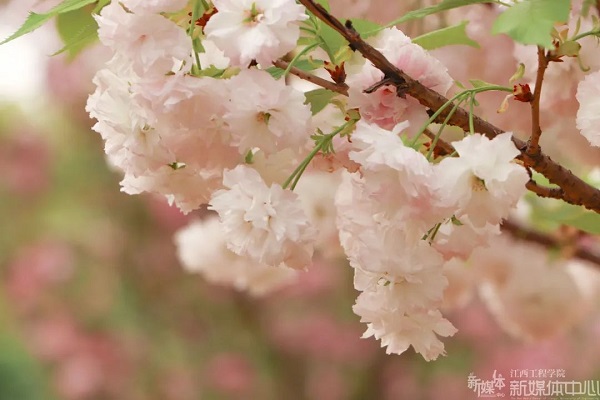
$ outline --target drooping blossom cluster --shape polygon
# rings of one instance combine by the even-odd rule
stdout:
[[[476,250],[498,239],[501,224],[524,194],[528,172],[513,159],[519,154],[509,131],[492,138],[473,132],[452,142],[454,154],[438,154],[423,144],[421,135],[429,114],[416,100],[397,93],[394,85],[380,85],[385,75],[370,63],[352,56],[345,60],[349,98],[338,96],[315,112],[311,107],[308,90],[270,66],[304,43],[300,28],[309,15],[294,0],[214,0],[197,28],[186,1],[127,1],[109,3],[97,18],[100,39],[115,55],[94,78],[97,89],[89,98],[87,110],[98,121],[93,128],[103,137],[109,162],[124,173],[121,190],[131,195],[146,192],[163,195],[186,214],[205,205],[219,215],[195,222],[175,235],[180,259],[186,269],[202,273],[211,282],[226,284],[259,296],[284,286],[312,264],[313,257],[326,257],[343,251],[354,271],[354,286],[360,293],[352,310],[368,325],[364,337],[375,336],[390,353],[402,353],[411,346],[427,360],[434,360],[445,351],[439,338],[453,335],[457,329],[440,313],[449,281]],[[454,83],[445,66],[397,28],[384,29],[369,40],[390,62],[425,86],[445,95]],[[591,84],[578,92],[582,107],[577,121],[585,137],[596,138],[593,93]],[[489,284],[490,302],[510,309],[504,294],[527,296],[516,283]],[[305,60],[313,66],[336,61],[316,52]],[[559,274],[544,287],[551,289],[563,276]],[[526,326],[527,314],[516,323]]]
[[[374,336],[382,340],[388,352],[403,352],[411,345],[429,361],[444,353],[444,346],[435,335],[449,336],[455,333],[455,328],[439,312],[447,282],[443,272],[444,261],[455,256],[466,259],[475,247],[473,243],[459,240],[454,248],[452,238],[455,234],[464,237],[461,228],[474,230],[479,229],[479,236],[488,238],[497,232],[500,219],[506,217],[523,192],[528,176],[524,169],[512,161],[516,151],[509,132],[490,140],[477,133],[453,144],[461,157],[444,159],[437,165],[431,164],[423,154],[404,144],[399,134],[408,128],[408,122],[398,124],[393,132],[360,120],[352,137],[355,150],[350,153],[350,158],[361,165],[360,172],[346,173],[337,195],[338,221],[341,243],[355,272],[355,287],[362,292],[358,298],[354,310],[368,326],[365,336]],[[443,236],[438,237],[436,224],[457,225],[457,229],[447,229]],[[510,197],[500,195],[513,190]],[[471,152],[463,153],[471,145]],[[482,206],[492,204],[492,208]]]
[[[285,175],[291,173],[297,160],[310,143],[310,111],[301,93],[277,80],[264,70],[252,69],[241,71],[230,79],[202,78],[190,75],[193,54],[192,43],[184,28],[156,12],[174,9],[155,9],[163,3],[145,7],[137,3],[127,10],[117,1],[104,8],[98,18],[100,40],[114,51],[114,57],[95,79],[97,89],[87,102],[90,115],[98,120],[94,128],[104,139],[109,160],[126,174],[122,182],[123,191],[131,194],[150,192],[164,195],[186,213],[210,202],[222,217],[224,234],[234,233],[227,246],[239,255],[251,255],[256,262],[277,266],[281,264],[295,268],[303,268],[310,264],[313,232],[296,195],[273,181],[265,167],[272,165]],[[265,15],[267,26],[282,29],[293,22],[301,20],[305,14],[289,17],[288,6],[294,2],[284,1],[277,4],[247,4],[255,11]],[[207,26],[207,36],[217,42],[219,27],[231,26],[229,22],[216,19]],[[223,56],[215,46],[212,54],[203,53],[212,65],[222,66],[230,52]],[[273,46],[268,49],[277,57],[288,51],[288,39],[283,47]],[[265,169],[263,176],[243,160],[249,155],[257,160],[255,167]],[[263,17],[260,21],[239,23],[259,28]],[[255,229],[236,231],[251,222]],[[221,15],[227,15],[226,4],[219,4],[224,10]],[[289,35],[297,40],[298,32]],[[259,29],[256,34],[266,33]]]

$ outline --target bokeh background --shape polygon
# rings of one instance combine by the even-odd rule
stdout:
[[[93,123],[84,111],[87,95],[93,91],[91,77],[107,56],[100,48],[91,48],[74,61],[48,56],[61,47],[51,25],[0,49],[0,400],[61,399],[69,400],[116,399],[138,400],[245,399],[468,399],[477,397],[466,385],[469,372],[489,380],[496,369],[507,377],[512,369],[564,369],[569,379],[600,379],[600,317],[597,312],[570,331],[543,342],[523,343],[504,334],[478,300],[446,314],[460,331],[453,339],[445,340],[448,355],[428,364],[410,351],[401,356],[388,356],[374,339],[360,339],[364,327],[350,309],[357,294],[352,287],[352,272],[344,260],[313,267],[295,284],[258,300],[228,288],[207,284],[201,277],[185,272],[178,262],[172,237],[175,231],[206,211],[184,216],[161,199],[150,196],[129,196],[119,192],[119,174],[106,165],[101,138],[90,129]],[[0,1],[0,37],[5,37],[17,28],[29,9],[48,6],[31,0]],[[365,2],[351,3],[355,13],[366,13]],[[371,10],[381,20],[381,7]]]

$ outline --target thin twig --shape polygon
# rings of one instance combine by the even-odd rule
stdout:
[[[532,180],[526,183],[526,188],[534,193],[540,197],[558,199],[562,199],[564,195],[562,188],[552,188],[541,186]]]
[[[348,96],[348,86],[345,84],[340,84],[332,82],[314,75],[295,67],[293,67],[288,71],[302,79],[317,85],[334,92],[339,93],[343,95]],[[289,63],[283,60],[277,60],[272,63],[277,67],[283,69],[288,69]]]
[[[533,156],[540,153],[539,139],[540,139],[542,132],[540,120],[540,108],[541,92],[543,83],[544,75],[548,65],[548,60],[544,48],[539,45],[537,49],[538,61],[538,67],[536,77],[535,87],[531,103],[531,121],[532,125],[531,130],[531,134],[526,151],[528,155]]]

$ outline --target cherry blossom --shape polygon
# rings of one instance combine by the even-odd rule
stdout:
[[[306,268],[310,263],[313,252],[313,239],[315,234],[296,194],[275,184],[268,187],[256,171],[244,165],[239,166],[224,173],[223,182],[225,189],[214,192],[210,201],[210,208],[218,212],[224,230],[227,236],[227,247],[236,254],[245,255],[258,262],[274,266],[280,265],[298,269]]]
[[[286,85],[283,80],[275,80],[267,72],[254,69],[242,71],[228,81],[230,100],[225,104],[226,112],[223,117],[231,129],[232,139],[231,143],[238,148],[240,154],[245,154],[253,148],[258,148],[268,154],[288,148],[297,150],[308,145],[310,138],[311,128],[310,119],[311,115],[309,107],[304,103],[305,99],[302,93]]]
[[[246,66],[253,60],[264,66],[269,66],[273,60],[284,55],[294,49],[300,34],[300,27],[297,23],[309,17],[304,13],[304,8],[292,0],[214,0],[213,3],[218,11],[208,22],[204,30],[208,38],[214,42],[231,60],[232,64],[240,66]]]
[[[524,168],[512,161],[519,153],[511,139],[511,133],[506,132],[491,140],[480,134],[471,135],[458,142],[452,142],[460,157],[448,157],[441,161],[437,166],[441,179],[447,186],[445,192],[449,203],[456,204],[458,208],[456,216],[468,215],[471,223],[477,228],[483,227],[487,223],[496,224],[508,215],[509,210],[514,206],[525,191],[525,184],[529,178]]]
[[[225,234],[218,220],[214,215],[204,220],[193,222],[176,233],[174,239],[177,246],[177,252],[183,266],[188,271],[202,274],[209,282],[227,285],[231,285],[239,290],[247,291],[252,295],[261,296],[295,281],[298,271],[286,268],[279,268],[253,262],[246,257],[240,256],[227,249]]]
[[[392,129],[396,124],[408,120],[413,130],[419,128],[427,119],[427,115],[417,101],[411,98],[404,98],[397,95],[395,87],[385,85],[379,88],[375,92],[367,94],[362,91],[383,80],[383,73],[370,63],[366,62],[359,71],[348,75],[347,82],[349,86],[349,106],[360,108],[362,117],[386,129]],[[429,54],[421,47],[415,44],[402,32],[394,27],[383,31],[372,40],[373,46],[389,59],[391,63],[424,85],[441,93],[445,94],[452,85],[452,78],[448,75],[447,70],[439,61]]]
[[[102,9],[101,15],[95,16],[99,26],[98,35],[103,44],[131,61],[133,70],[138,74],[147,75],[151,73],[158,74],[163,74],[191,66],[192,43],[185,31],[173,22],[160,15],[154,14],[135,14],[126,12],[119,2],[113,2]]]
[[[579,84],[577,92],[577,99],[580,105],[577,114],[577,127],[585,138],[594,146],[600,147],[600,131],[599,127],[600,119],[600,70],[585,77]]]

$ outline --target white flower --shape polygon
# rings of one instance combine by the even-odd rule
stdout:
[[[149,123],[153,118],[152,113],[132,98],[127,78],[108,69],[104,69],[97,72],[93,80],[97,87],[95,91],[88,99],[86,109],[89,113],[90,117],[98,120],[93,129],[100,134],[105,142],[105,151],[112,164],[125,171],[139,174],[148,169],[156,168],[171,162],[172,156],[168,149],[160,145],[160,138],[158,132],[150,127]]]
[[[457,218],[467,214],[474,228],[482,228],[486,223],[497,224],[508,215],[510,209],[516,205],[519,199],[525,193],[525,185],[529,178],[525,169],[512,161],[519,153],[511,139],[512,133],[506,132],[491,140],[480,134],[471,135],[458,142],[452,142],[460,157],[448,157],[441,161],[436,167],[440,176],[446,187],[447,204],[455,204],[458,209],[456,213]]]
[[[223,185],[229,189],[214,192],[210,202],[210,208],[218,212],[224,230],[227,236],[227,247],[238,255],[245,255],[258,262],[274,266],[282,265],[297,269],[305,268],[310,264],[313,252],[314,232],[303,210],[302,205],[296,194],[275,184],[268,187],[256,171],[244,165],[240,165],[234,169],[223,173]]]
[[[218,12],[211,17],[204,30],[208,39],[213,40],[231,60],[232,64],[245,67],[253,60],[264,66],[269,66],[272,61],[284,55],[294,49],[300,33],[298,22],[308,18],[302,6],[297,4],[294,0],[212,0]]]
[[[133,69],[138,75],[147,75],[151,73],[161,75],[183,68],[189,70],[191,65],[192,43],[185,30],[163,16],[156,14],[135,14],[126,12],[119,2],[113,2],[102,9],[101,14],[95,17],[99,25],[98,36],[103,44],[131,61]]]
[[[382,213],[386,215],[386,219],[390,220],[395,219],[401,222],[406,230],[414,228],[416,237],[420,237],[436,223],[450,216],[447,207],[442,205],[439,179],[434,168],[422,154],[405,145],[397,134],[408,127],[408,122],[398,124],[393,131],[386,130],[372,123],[361,121],[357,123],[356,129],[352,136],[352,145],[359,151],[352,151],[349,155],[350,159],[360,164],[362,174],[364,178],[364,189],[369,193],[368,197],[373,200],[374,214]]]
[[[580,289],[569,272],[566,263],[561,260],[553,260],[547,251],[541,247],[514,241],[502,236],[494,240],[490,248],[476,250],[473,254],[472,260],[473,267],[483,277],[480,289],[481,296],[501,327],[514,336],[531,340],[540,340],[551,337],[568,329],[583,317],[586,304]]]
[[[319,250],[322,254],[339,256],[342,253],[339,245],[338,234],[336,227],[336,212],[334,202],[335,195],[341,178],[339,174],[314,171],[308,172],[307,170],[302,176],[298,184],[294,190],[298,195],[311,222],[314,226],[318,228],[318,236],[317,245]]]
[[[219,69],[225,69],[229,67],[230,63],[229,58],[224,55],[223,51],[218,48],[211,40],[206,39],[202,41],[202,45],[204,49],[204,52],[198,54],[199,59],[201,65],[203,69],[213,66]]]
[[[400,313],[415,308],[429,308],[440,305],[443,298],[443,293],[448,283],[442,272],[442,261],[435,251],[423,242],[420,242],[424,245],[420,252],[414,252],[407,248],[407,252],[412,252],[411,256],[403,259],[398,257],[395,266],[393,262],[388,263],[389,270],[381,272],[371,270],[368,265],[355,270],[354,283],[355,289],[365,292],[381,292],[383,302],[382,306],[395,310]],[[425,255],[427,247],[430,251]]]
[[[246,154],[250,149],[259,148],[268,155],[283,149],[289,148],[296,151],[310,143],[311,126],[310,122],[311,114],[309,106],[304,103],[305,99],[302,93],[286,85],[283,80],[276,80],[264,71],[252,69],[242,71],[228,81],[230,100],[226,105],[227,111],[223,117],[230,127],[232,134],[231,144],[238,147],[240,154]]]
[[[101,134],[106,143],[106,150],[111,162],[126,173],[121,183],[123,191],[130,194],[149,192],[163,194],[183,212],[189,212],[207,203],[212,192],[222,187],[222,173],[225,168],[233,168],[242,158],[235,147],[227,145],[228,130],[221,117],[224,112],[223,104],[226,98],[221,81],[209,78],[198,78],[182,75],[164,75],[150,80],[138,79],[136,83],[129,82],[127,77],[107,69],[99,71],[94,80],[98,88],[88,101],[87,109],[92,117],[99,120],[93,128]]]
[[[428,361],[434,360],[440,355],[444,355],[444,346],[437,336],[447,337],[455,334],[457,330],[449,321],[444,318],[438,310],[430,310],[414,309],[407,312],[399,312],[392,308],[386,307],[385,301],[381,300],[382,292],[362,292],[352,310],[361,317],[361,322],[367,323],[367,330],[363,335],[363,339],[372,336],[381,340],[381,347],[387,346],[386,353],[401,354],[411,346]]]
[[[467,216],[463,216],[460,221],[449,219],[441,225],[436,234],[432,246],[443,255],[446,260],[457,257],[463,260],[467,260],[475,248],[486,247],[496,237],[500,234],[500,226],[496,224],[487,224],[482,227],[476,228],[471,224]]]
[[[286,268],[279,268],[257,263],[246,257],[239,256],[226,248],[226,236],[221,227],[217,217],[213,216],[201,221],[196,221],[183,228],[176,233],[174,239],[177,246],[177,255],[184,268],[188,271],[202,274],[208,282],[233,286],[238,290],[248,291],[252,295],[259,296],[269,293],[295,281],[297,277],[297,271]]]
[[[585,138],[594,146],[600,146],[600,71],[588,75],[579,83],[576,96],[580,105],[577,114],[577,127]]]

